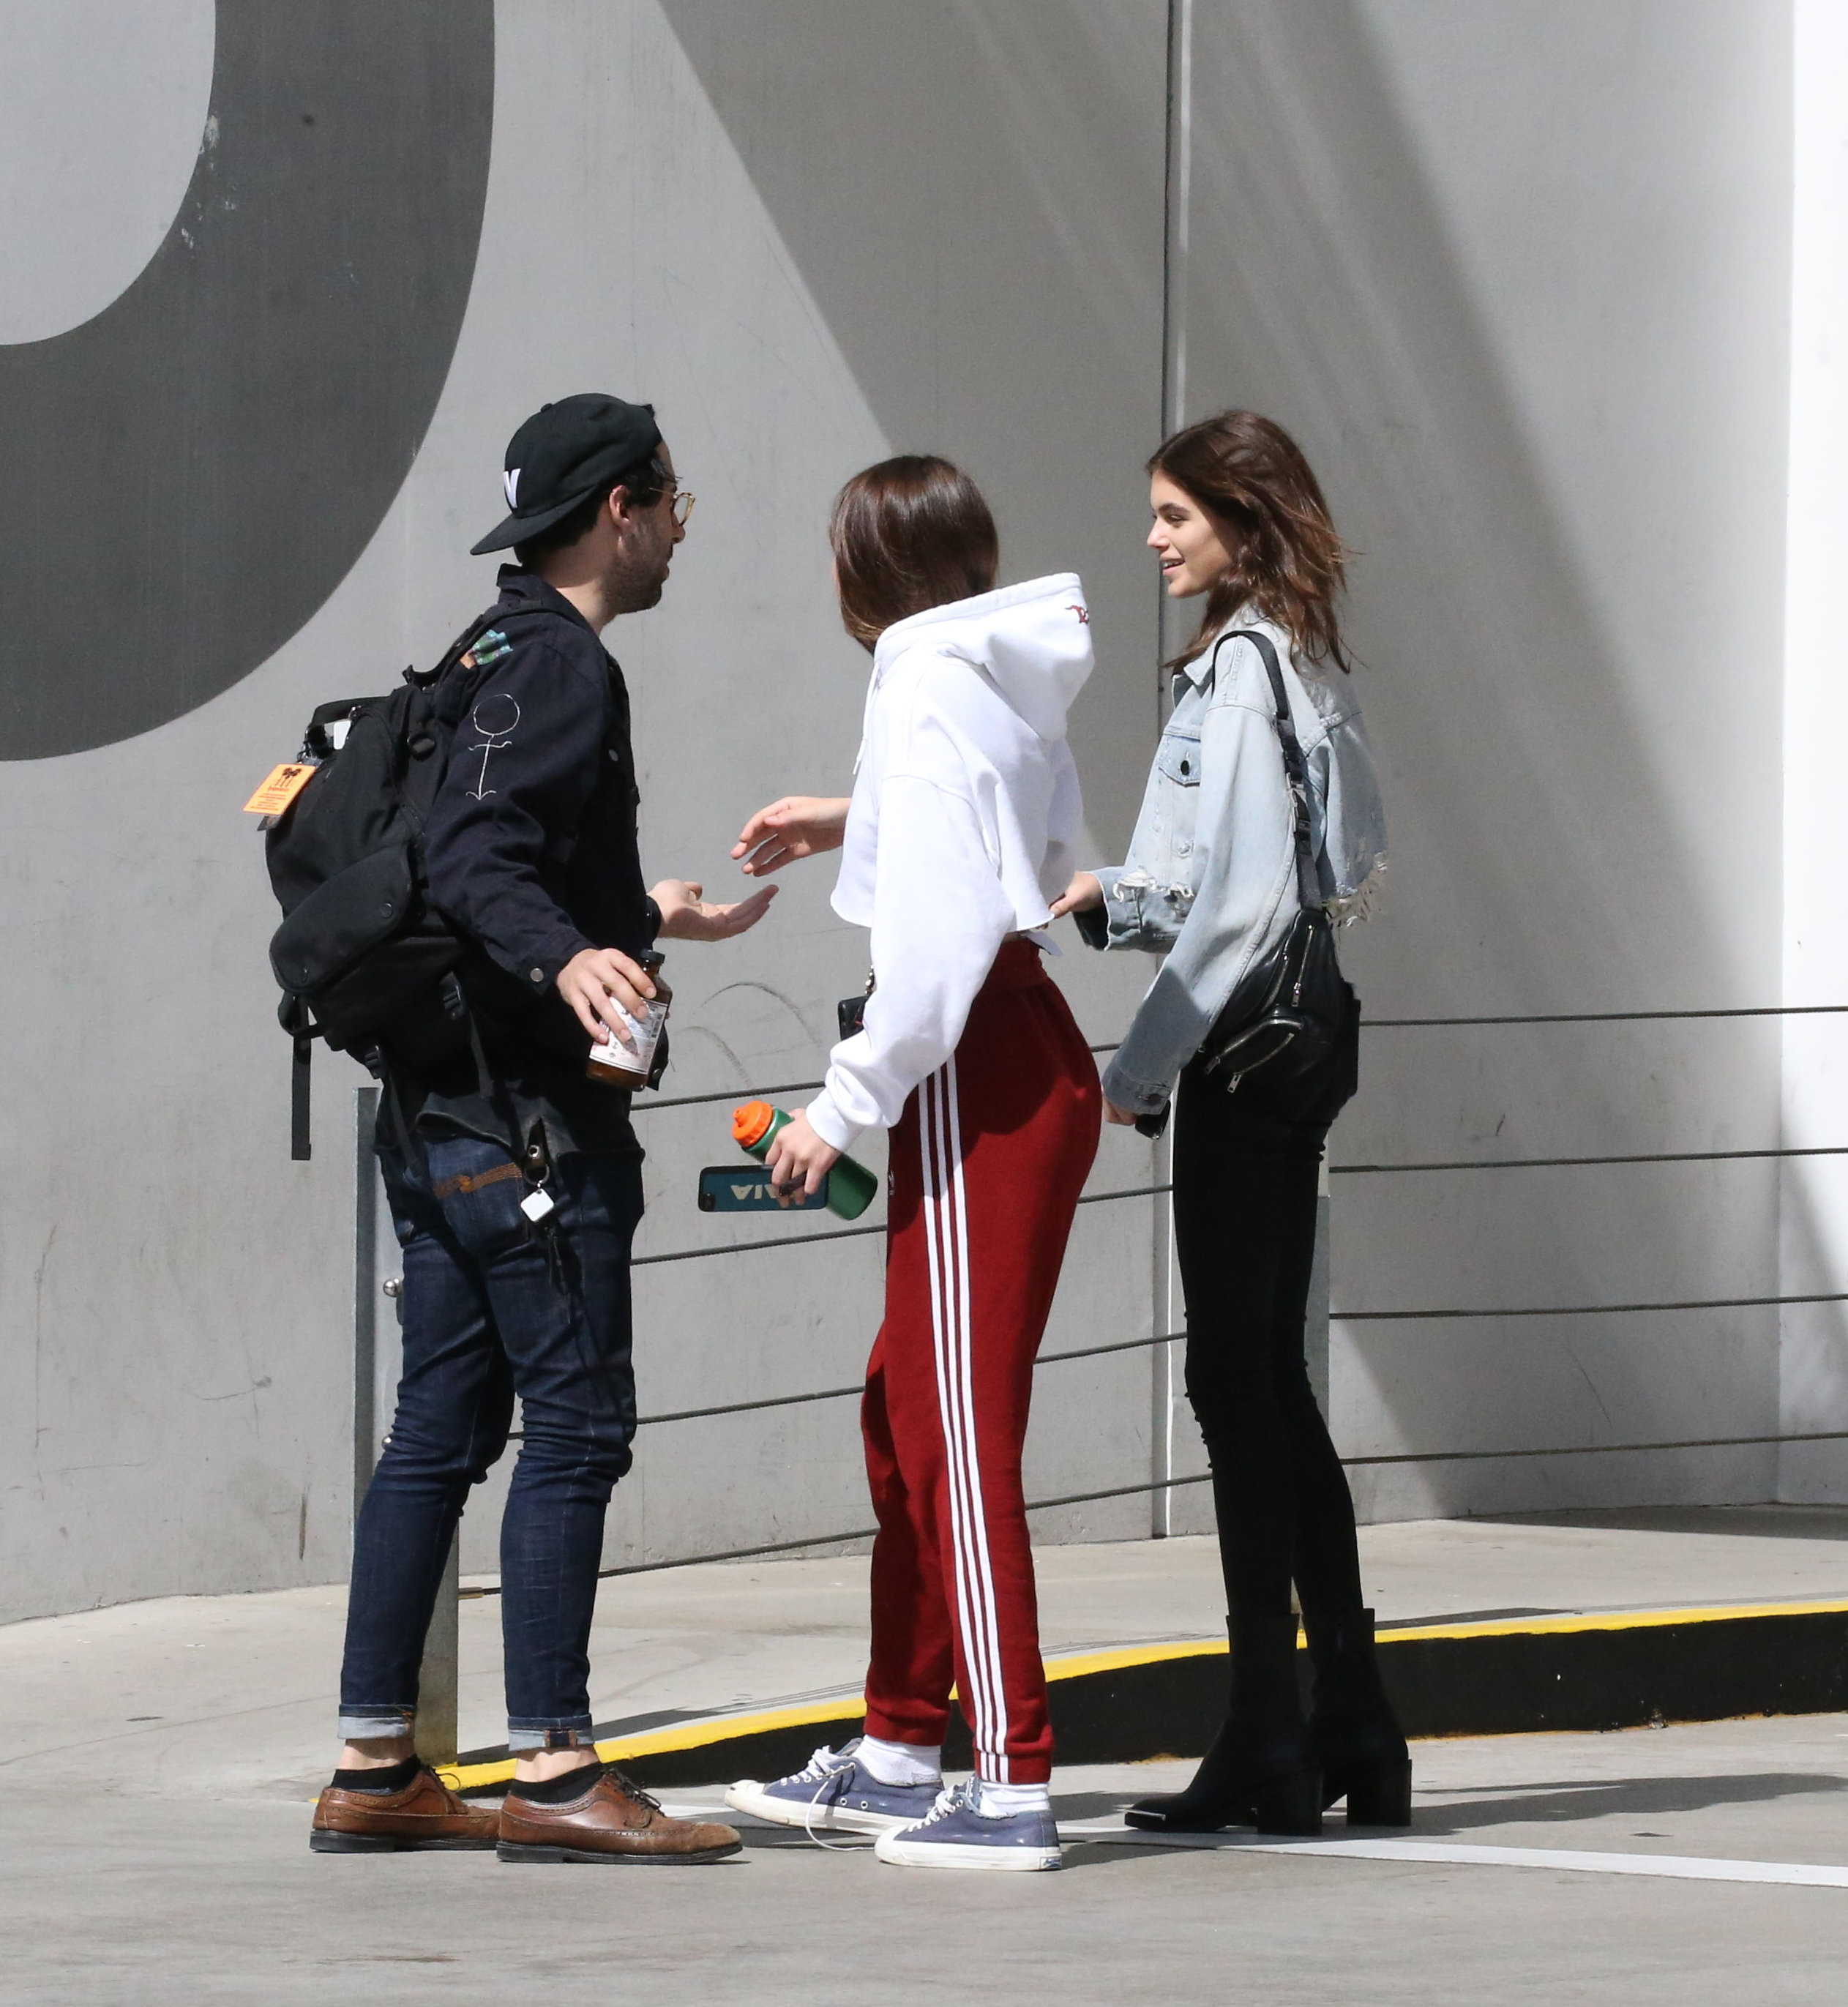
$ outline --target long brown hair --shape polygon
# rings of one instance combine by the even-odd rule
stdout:
[[[830,527],[842,618],[848,633],[870,651],[884,629],[914,614],[993,589],[998,566],[998,538],[991,512],[973,481],[951,463],[935,456],[903,455],[877,464],[855,475],[842,489],[834,503]]]
[[[1233,613],[1246,603],[1289,633],[1300,653],[1315,661],[1332,661],[1345,672],[1352,668],[1342,646],[1335,604],[1344,585],[1348,553],[1332,524],[1321,489],[1300,448],[1280,425],[1251,411],[1233,409],[1187,428],[1167,439],[1146,464],[1149,474],[1162,474],[1182,489],[1215,521],[1233,559],[1230,569],[1210,587],[1200,630],[1172,666],[1193,661]]]

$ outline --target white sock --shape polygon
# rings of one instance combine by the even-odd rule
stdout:
[[[855,1752],[855,1758],[878,1782],[892,1786],[939,1783],[941,1776],[940,1745],[918,1745],[887,1741],[863,1734]]]
[[[1049,1785],[1043,1783],[1012,1785],[979,1781],[980,1811],[986,1817],[1004,1817],[1026,1812],[1051,1811]]]

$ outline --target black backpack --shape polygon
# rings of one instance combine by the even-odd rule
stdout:
[[[266,824],[266,868],[284,917],[270,944],[271,967],[284,993],[278,1018],[293,1040],[291,1158],[309,1159],[309,1085],[312,1039],[354,1054],[377,1073],[389,1060],[422,1067],[469,1049],[474,1038],[457,969],[464,954],[464,939],[428,898],[422,853],[425,826],[444,771],[453,733],[485,672],[510,651],[502,626],[540,608],[496,608],[471,624],[433,670],[406,669],[401,685],[385,696],[323,704],[312,714],[300,758],[316,770],[287,808]]]

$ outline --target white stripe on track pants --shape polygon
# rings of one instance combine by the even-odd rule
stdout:
[[[869,1483],[879,1526],[872,1567],[873,1636],[866,1731],[884,1740],[929,1745],[943,1739],[953,1676],[984,1779],[1026,1784],[1049,1778],[1053,1751],[1021,1471],[1034,1366],[1077,1200],[1097,1147],[1101,1105],[1095,1065],[1063,998],[1030,943],[1007,943],[974,1005],[957,1053],[913,1095],[891,1137],[892,1191],[884,1321],[871,1356],[862,1416]]]

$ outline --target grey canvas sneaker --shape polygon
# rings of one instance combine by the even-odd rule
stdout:
[[[1015,1871],[1053,1870],[1063,1864],[1056,1825],[1049,1810],[989,1817],[980,1811],[979,1785],[973,1780],[942,1793],[929,1815],[917,1824],[883,1833],[873,1849],[877,1859],[890,1864]]]
[[[725,1801],[731,1808],[771,1822],[810,1831],[841,1831],[879,1835],[926,1818],[941,1789],[940,1780],[897,1787],[881,1783],[855,1759],[857,1740],[838,1750],[819,1748],[803,1770],[767,1783],[744,1779],[728,1788]]]

